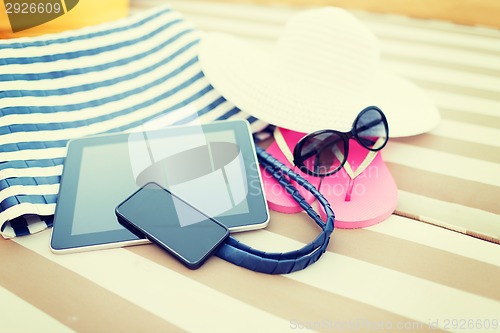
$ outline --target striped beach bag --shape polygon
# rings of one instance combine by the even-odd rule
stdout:
[[[51,226],[66,152],[66,144],[69,139],[96,134],[128,131],[159,116],[170,124],[187,124],[194,121],[205,122],[229,118],[248,119],[253,132],[258,132],[268,125],[236,108],[215,91],[202,73],[197,56],[197,46],[202,33],[175,11],[164,5],[125,19],[97,26],[51,35],[0,41],[0,223],[2,237],[7,238],[35,233]]]

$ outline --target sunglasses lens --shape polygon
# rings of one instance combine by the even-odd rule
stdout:
[[[388,138],[388,130],[386,122],[384,120],[382,113],[376,109],[370,109],[363,113],[358,119],[356,123],[356,128],[357,138],[360,144],[361,144],[366,148],[372,150],[378,150],[382,148],[386,142]]]
[[[302,148],[300,151],[300,156],[305,168],[317,175],[324,176],[331,174],[340,168],[345,158],[345,143],[342,137],[337,133],[328,131],[307,137],[303,143]]]

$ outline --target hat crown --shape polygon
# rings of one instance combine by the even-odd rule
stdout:
[[[299,132],[310,132],[327,128],[348,131],[360,110],[373,104],[383,110],[387,117],[393,137],[418,134],[428,130],[439,121],[439,114],[431,99],[413,83],[389,72],[379,61],[379,49],[377,40],[367,27],[349,12],[335,7],[323,7],[302,12],[291,16],[277,43],[268,48],[244,42],[230,35],[211,33],[202,38],[199,58],[202,69],[214,88],[231,103],[255,117],[272,124]]]
[[[366,82],[379,64],[379,51],[377,39],[362,23],[351,14],[343,9],[332,7],[325,7],[320,9],[309,10],[293,16],[288,22],[283,33],[280,37],[275,49],[273,62],[279,72],[293,72],[295,76],[305,78],[315,76],[318,83],[324,83],[332,87],[336,87],[340,84],[345,84],[360,88],[368,83]]]

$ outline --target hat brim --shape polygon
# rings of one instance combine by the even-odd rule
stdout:
[[[389,122],[391,137],[409,136],[426,132],[433,128],[440,119],[438,110],[428,96],[414,84],[396,75],[379,68],[371,74],[368,86],[362,89],[348,84],[348,77],[345,85],[329,86],[328,78],[305,75],[300,76],[282,69],[291,67],[287,64],[280,64],[271,51],[250,44],[228,34],[216,33],[207,33],[202,36],[199,51],[199,59],[203,72],[215,89],[226,99],[242,110],[257,118],[278,126],[300,132],[310,132],[321,129],[332,128],[345,131],[349,130],[358,112],[369,105],[376,105],[384,111]]]

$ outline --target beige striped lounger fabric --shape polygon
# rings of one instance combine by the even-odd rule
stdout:
[[[399,187],[399,201],[396,213],[380,224],[360,230],[335,230],[327,251],[318,262],[304,270],[283,276],[259,274],[233,265],[213,256],[199,270],[191,271],[153,245],[149,245],[65,255],[53,255],[49,249],[50,230],[8,240],[0,239],[0,332],[338,332],[419,332],[423,331],[482,332],[500,332],[500,61],[500,30],[486,28],[458,26],[449,23],[362,12],[354,12],[380,39],[384,66],[410,79],[427,91],[437,103],[442,117],[440,124],[429,133],[413,137],[392,139],[382,153]],[[202,29],[208,31],[228,31],[267,45],[274,41],[287,18],[299,9],[294,8],[222,4],[178,0],[169,3]],[[267,229],[238,234],[237,238],[259,249],[284,252],[310,242],[319,232],[304,214],[287,215],[273,212]],[[160,1],[136,1],[132,3],[134,12],[151,7]]]

